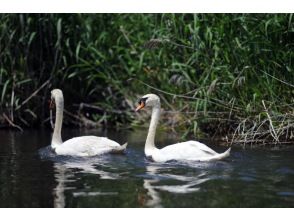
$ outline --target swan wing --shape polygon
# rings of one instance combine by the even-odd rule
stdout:
[[[87,136],[82,136],[80,137],[76,137],[68,140],[63,143],[57,148],[55,149],[56,153],[62,155],[83,156],[92,156],[107,153],[111,153],[109,152],[120,150],[121,148],[120,144],[116,142],[105,137]]]
[[[183,142],[167,146],[157,151],[152,155],[154,160],[156,161],[160,161],[179,160],[209,160],[209,158],[214,158],[219,154],[204,144],[201,143],[196,141],[186,141],[188,142]]]
[[[204,144],[200,142],[196,141],[188,141],[183,143],[187,143],[187,145],[192,146],[190,147],[196,148],[208,154],[214,155],[218,153],[216,152]]]

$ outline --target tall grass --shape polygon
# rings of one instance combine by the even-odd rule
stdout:
[[[80,124],[89,121],[113,125],[135,125],[139,120],[132,111],[137,97],[150,92],[159,94],[162,99],[166,124],[176,130],[185,129],[185,134],[194,134],[198,136],[221,137],[230,142],[259,143],[290,141],[294,140],[293,109],[294,86],[293,63],[293,34],[294,28],[292,14],[96,14],[1,14],[0,19],[0,51],[1,125],[11,125],[28,126],[45,124],[48,116],[47,103],[50,89],[57,87],[62,88],[66,97],[67,122],[76,121]]]

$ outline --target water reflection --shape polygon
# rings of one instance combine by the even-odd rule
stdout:
[[[196,176],[177,175],[169,173],[173,167],[166,167],[154,164],[146,166],[146,171],[148,178],[145,178],[143,186],[147,191],[148,199],[145,205],[149,207],[161,207],[161,200],[159,191],[166,191],[170,193],[189,193],[198,191],[199,189],[198,185],[205,182],[209,180],[209,178],[203,178],[207,172],[203,171]],[[177,184],[171,184],[170,181],[172,180],[176,180]],[[169,184],[163,184],[160,182],[166,182]]]
[[[56,187],[53,189],[54,207],[58,208],[62,208],[65,207],[65,197],[64,193],[65,189],[65,183],[69,177],[67,170],[67,169],[59,164],[54,164],[55,174],[55,179],[57,183]],[[71,174],[70,176],[72,176]]]
[[[50,142],[50,136],[47,131],[25,131],[25,133],[0,131],[1,146],[0,151],[0,207],[7,207],[294,207],[294,176],[293,149],[289,149],[277,151],[233,148],[231,157],[224,161],[218,161],[206,163],[192,163],[188,164],[173,162],[162,164],[144,160],[143,144],[145,133],[141,139],[140,132],[131,132],[130,137],[124,133],[120,136],[117,132],[109,133],[110,138],[122,142],[129,139],[129,148],[126,155],[106,155],[94,158],[78,158],[57,156],[44,147],[38,155],[36,150]],[[69,137],[84,135],[82,131],[76,130],[64,134]],[[158,145],[167,145],[170,138],[164,143],[166,135],[161,135],[162,142]]]
[[[147,190],[147,198],[144,205],[148,207],[161,207],[160,202],[161,204],[161,199],[159,194],[155,188],[156,187],[152,184],[155,184],[159,182],[159,179],[155,177],[156,178],[150,179],[144,179],[143,187]],[[156,176],[159,167],[152,165],[147,165],[146,168],[147,175]]]
[[[55,155],[51,156],[51,160],[53,159],[55,160],[54,167],[54,173],[55,179],[57,183],[56,187],[53,189],[54,203],[54,207],[65,207],[66,203],[65,200],[65,190],[74,190],[73,195],[74,197],[85,196],[91,196],[115,194],[115,192],[110,193],[94,192],[76,191],[76,187],[68,186],[70,183],[74,183],[78,180],[77,175],[82,173],[87,174],[91,174],[98,175],[99,179],[103,179],[114,180],[120,178],[120,174],[118,173],[108,172],[96,167],[106,167],[111,168],[111,164],[108,165],[107,158],[102,157],[82,158],[66,157],[62,157]],[[85,185],[83,188],[84,189],[88,188]]]
[[[201,185],[211,180],[219,179],[230,178],[233,170],[231,165],[227,162],[218,162],[210,163],[212,162],[205,163],[201,162],[201,163],[184,164],[176,163],[168,164],[148,163],[146,166],[146,174],[144,180],[143,186],[147,191],[147,198],[144,205],[148,207],[162,207],[162,203],[161,192],[166,192],[174,194],[188,194],[197,192],[201,190]],[[180,174],[174,174],[178,172]]]
[[[0,207],[50,207],[52,203],[51,187],[52,182],[50,178],[51,172],[50,162],[40,163],[40,159],[36,155],[36,149],[40,143],[42,138],[42,132],[38,132],[38,134],[27,131],[21,132],[10,130],[0,130]],[[38,145],[34,144],[38,142]]]

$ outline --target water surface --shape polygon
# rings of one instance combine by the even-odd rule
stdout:
[[[32,130],[21,133],[13,131],[0,131],[0,207],[294,207],[294,146],[285,148],[259,149],[243,148],[239,146],[233,146],[230,157],[223,161],[186,163],[172,162],[162,164],[148,161],[144,156],[143,150],[146,131],[114,131],[108,132],[96,130],[77,130],[63,129],[63,140],[74,136],[87,135],[107,136],[121,143],[128,141],[129,145],[126,155],[105,155],[101,157],[81,158],[58,156],[54,155],[46,146],[50,144],[51,130]],[[158,147],[178,141],[177,137],[173,137],[167,133],[162,133],[157,136],[157,143]],[[226,148],[210,143],[213,149],[222,153]]]

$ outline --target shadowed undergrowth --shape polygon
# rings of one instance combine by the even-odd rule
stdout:
[[[157,93],[161,98],[164,112],[162,123],[164,128],[182,132],[184,139],[186,135],[219,138],[229,142],[248,143],[265,143],[294,142],[294,110],[293,106],[294,88],[293,65],[293,36],[294,26],[291,14],[127,14],[1,14],[0,21],[0,126],[5,127],[9,126],[21,128],[35,126],[49,126],[48,100],[51,88],[61,88],[65,96],[65,123],[69,125],[74,124],[80,126],[96,126],[103,125],[119,127],[135,127],[146,121],[147,114],[136,115],[133,110],[138,97],[147,93]]]

